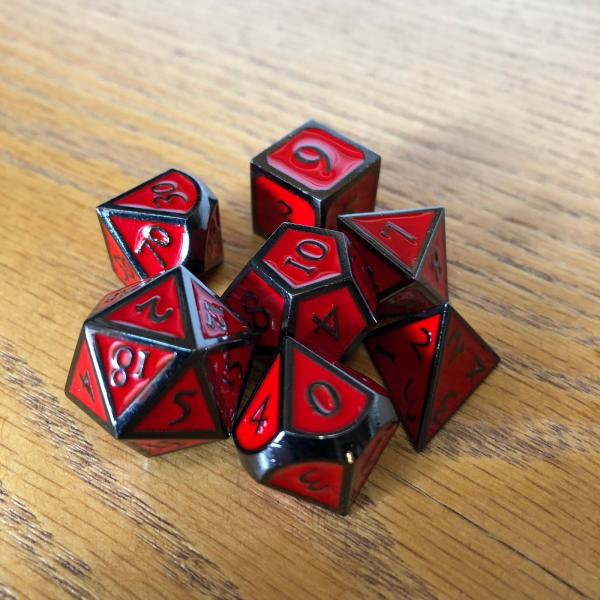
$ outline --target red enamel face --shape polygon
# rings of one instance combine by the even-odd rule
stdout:
[[[357,496],[379,459],[393,435],[397,427],[396,424],[390,424],[380,430],[375,437],[374,437],[355,463],[355,474],[352,492],[353,499]]]
[[[340,464],[328,462],[306,462],[281,468],[274,472],[269,478],[266,483],[271,486],[287,492],[301,496],[319,504],[335,509],[339,509],[342,485],[344,474],[344,468]]]
[[[254,271],[249,270],[246,275],[224,298],[225,303],[251,326],[253,330],[260,334],[256,344],[265,347],[276,347],[279,343],[284,307],[284,299],[282,295],[267,283]]]
[[[281,371],[281,356],[278,354],[259,387],[254,393],[250,401],[244,410],[235,428],[234,436],[239,447],[246,451],[251,452],[258,450],[267,444],[275,437],[279,430],[280,381]]]
[[[102,334],[95,334],[95,341],[107,382],[107,388],[110,393],[115,416],[119,417],[153,380],[161,374],[168,366],[175,357],[175,352],[131,341],[125,341]]]
[[[203,392],[195,372],[190,368],[154,405],[149,412],[135,428],[136,432],[170,433],[175,432],[181,433],[186,432],[191,433],[195,431],[215,431],[215,426]]]
[[[69,388],[69,393],[105,423],[107,418],[95,370],[93,366],[87,341],[83,339],[80,348],[75,368]]]
[[[436,211],[425,210],[421,212],[400,213],[396,214],[370,215],[356,216],[352,218],[352,222],[378,243],[383,246],[411,271],[416,270],[419,258],[430,236]]]
[[[342,274],[336,238],[315,232],[295,229],[287,229],[279,237],[263,257],[262,261],[285,280],[291,287],[297,288],[332,279]]]
[[[108,313],[104,318],[111,322],[141,329],[148,330],[181,339],[185,337],[181,306],[179,299],[175,277],[171,276],[147,290],[144,289],[136,294],[128,303]]]
[[[433,366],[442,317],[441,313],[386,332],[368,340],[367,347],[390,392],[396,408],[411,439],[417,444],[421,422],[433,373]]]
[[[146,209],[163,212],[183,214],[188,212],[197,204],[199,191],[195,182],[188,176],[175,170],[171,170],[129,192],[112,202],[112,206],[117,206]]]
[[[325,435],[338,433],[349,428],[357,422],[365,412],[369,399],[365,392],[354,386],[339,375],[308,356],[298,349],[293,350],[293,394],[290,409],[291,413],[290,424],[295,431],[308,434]]]
[[[441,303],[447,301],[448,297],[446,253],[445,228],[442,223],[438,228],[434,238],[423,261],[423,265],[419,275],[419,279],[428,284],[438,294]]]
[[[337,197],[328,208],[325,225],[326,229],[337,229],[337,216],[341,214],[369,212],[374,210],[378,177],[378,171],[372,170],[366,174],[354,185]]]
[[[365,331],[367,327],[366,319],[358,307],[354,298],[347,287],[342,287],[298,301],[294,336],[301,343],[334,359],[340,358],[348,349]]]
[[[375,311],[377,304],[377,300],[372,283],[369,276],[366,265],[362,257],[357,251],[354,245],[349,242],[348,247],[350,262],[353,275],[355,281],[372,311]]]
[[[103,225],[102,227],[102,232],[104,236],[109,256],[116,275],[126,286],[136,282],[140,279],[116,242]]]
[[[431,438],[496,366],[498,362],[498,358],[483,341],[457,314],[454,310],[450,309],[449,316],[440,368],[439,379],[433,402],[427,433],[427,440]]]
[[[310,226],[316,226],[316,215],[315,210],[309,201],[289,191],[265,176],[255,176],[252,182],[253,188],[254,206],[253,210],[255,225],[259,232],[266,237],[270,236],[281,223],[288,222]]]
[[[205,339],[210,339],[238,333],[244,331],[244,326],[241,321],[226,308],[220,301],[210,294],[194,281],[192,284],[199,316],[202,333]]]
[[[118,234],[149,278],[177,266],[183,262],[188,253],[189,241],[187,233],[183,224],[177,224],[138,219],[125,216],[117,216],[111,215],[109,218]]]
[[[311,127],[301,131],[269,154],[267,158],[268,164],[297,181],[303,185],[314,190],[326,190],[331,188],[342,180],[363,163],[365,156],[361,150],[323,130],[316,127]]]
[[[216,206],[213,211],[206,232],[206,243],[204,259],[205,261],[205,265],[211,266],[222,260],[223,253],[221,229],[220,224],[220,218],[218,206]]]
[[[224,350],[220,349],[209,353],[207,358],[210,376],[222,420],[228,430],[231,426],[234,415],[240,396],[244,379],[248,369],[253,349],[249,345]]]

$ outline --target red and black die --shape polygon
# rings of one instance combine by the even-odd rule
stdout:
[[[223,300],[257,332],[257,349],[268,352],[277,348],[283,335],[290,335],[303,344],[334,359],[345,356],[361,341],[375,321],[374,314],[376,299],[362,260],[342,233],[284,222],[265,243],[223,294]]]
[[[346,514],[397,427],[397,416],[385,390],[366,377],[316,354],[290,338],[286,338],[274,360],[237,419],[233,434],[243,466],[258,482]]]
[[[378,314],[382,316],[416,313],[447,302],[448,297],[444,208],[428,208],[413,210],[386,211],[338,216],[338,228],[349,237],[364,260],[378,298]]]
[[[365,343],[371,357],[387,386],[399,416],[413,444],[418,451],[422,450],[432,438],[498,364],[499,358],[489,346],[448,303],[429,311],[388,324],[370,334]]]
[[[267,238],[283,222],[336,229],[337,214],[374,210],[381,160],[377,154],[316,121],[309,121],[304,124],[253,158],[250,165],[253,221],[255,232]]]
[[[203,182],[181,171],[171,169],[99,206],[97,211],[109,256],[116,275],[127,285],[140,280],[152,277],[180,265],[185,266],[198,276],[222,263],[223,254],[218,204],[216,197]]]
[[[84,323],[65,387],[65,394],[117,438],[126,440],[137,449],[148,455],[156,455],[230,436],[233,419],[246,378],[253,348],[249,328],[206,287],[184,267],[179,267],[146,282],[134,284],[106,295]]]

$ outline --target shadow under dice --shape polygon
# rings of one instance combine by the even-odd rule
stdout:
[[[257,350],[271,351],[277,348],[283,335],[290,335],[308,347],[335,359],[345,356],[359,343],[375,321],[373,313],[377,302],[363,262],[346,238],[340,232],[283,223],[250,261],[223,294],[223,300],[257,332]]]
[[[206,287],[185,268],[179,267],[153,279],[132,285],[106,295],[84,323],[65,387],[66,395],[82,408],[115,437],[126,440],[139,451],[149,455],[157,455],[229,436],[233,419],[245,382],[252,353],[251,334],[247,326],[236,316]]]
[[[315,121],[309,121],[252,159],[251,164],[251,180],[253,223],[257,234],[267,237],[283,222],[287,222],[335,229],[337,214],[374,210],[381,160],[375,153]]]
[[[97,207],[97,211],[109,256],[116,275],[127,285],[139,280],[155,276],[179,265],[184,265],[197,276],[215,267],[222,262],[223,255],[218,203],[216,197],[204,183],[183,172],[172,169]]]
[[[362,487],[396,429],[397,416],[385,390],[365,376],[323,358],[290,338],[286,338],[278,354],[237,419],[233,434],[243,466],[258,482],[345,514]]]
[[[347,235],[366,264],[378,299],[378,316],[416,313],[447,302],[448,298],[444,208],[431,208],[405,211],[385,211],[372,213],[343,215],[338,217],[339,230]]]
[[[499,362],[499,357],[450,305],[446,304],[430,311],[389,324],[371,333],[365,343],[371,357],[387,386],[399,416],[415,448],[420,451],[492,371]]]

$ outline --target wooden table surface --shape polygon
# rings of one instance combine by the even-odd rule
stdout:
[[[600,4],[592,1],[427,1],[247,2],[3,0],[0,4],[0,225],[2,229],[0,261],[0,598],[394,598],[427,599],[600,598],[599,221],[600,165]],[[503,362],[425,452],[417,456],[399,430],[348,517],[341,517],[258,486],[240,468],[233,445],[226,441],[153,460],[141,457],[100,430],[62,394],[80,324],[101,295],[119,286],[108,263],[93,207],[172,165],[204,178],[220,198],[227,261],[208,282],[220,293],[261,242],[250,227],[248,164],[250,157],[308,118],[320,119],[383,155],[378,208],[406,208],[436,204],[446,207],[451,301],[501,355]],[[364,352],[352,364],[373,374]]]

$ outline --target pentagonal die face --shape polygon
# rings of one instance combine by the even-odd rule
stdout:
[[[198,275],[220,264],[223,255],[218,206],[218,201],[206,185],[189,175],[172,169],[97,207],[97,211],[110,259],[115,273],[127,285],[139,280],[155,276],[179,265],[184,265]]]
[[[376,195],[380,166],[380,157],[373,152],[316,121],[309,121],[251,160],[251,177],[253,220],[255,232],[268,238],[282,222],[287,222],[320,227],[335,228],[337,214],[373,210]]]
[[[323,358],[287,337],[279,353],[239,417],[234,430],[234,437],[243,465],[256,480],[267,485],[342,513],[346,513],[396,428],[396,416],[392,404],[375,383]]]
[[[494,352],[449,304],[425,313],[391,323],[371,334],[366,342],[367,349],[387,386],[400,418],[415,448],[420,451],[450,418],[497,365],[499,358]]]
[[[101,301],[83,327],[65,389],[67,395],[116,437],[130,440],[132,445],[146,454],[154,455],[229,436],[238,401],[244,387],[252,353],[249,330],[214,294],[181,266],[142,285],[135,285],[107,296]]]
[[[374,322],[373,310],[377,301],[360,255],[352,250],[346,238],[338,232],[286,223],[280,226],[259,251],[223,295],[224,301],[258,333],[257,347],[264,351],[275,350],[284,334],[291,335],[309,347],[336,359],[346,355],[359,343]]]
[[[378,315],[408,314],[423,311],[446,302],[448,298],[444,212],[440,207],[407,211],[388,211],[338,216],[339,227],[350,239],[366,265],[378,299]]]

